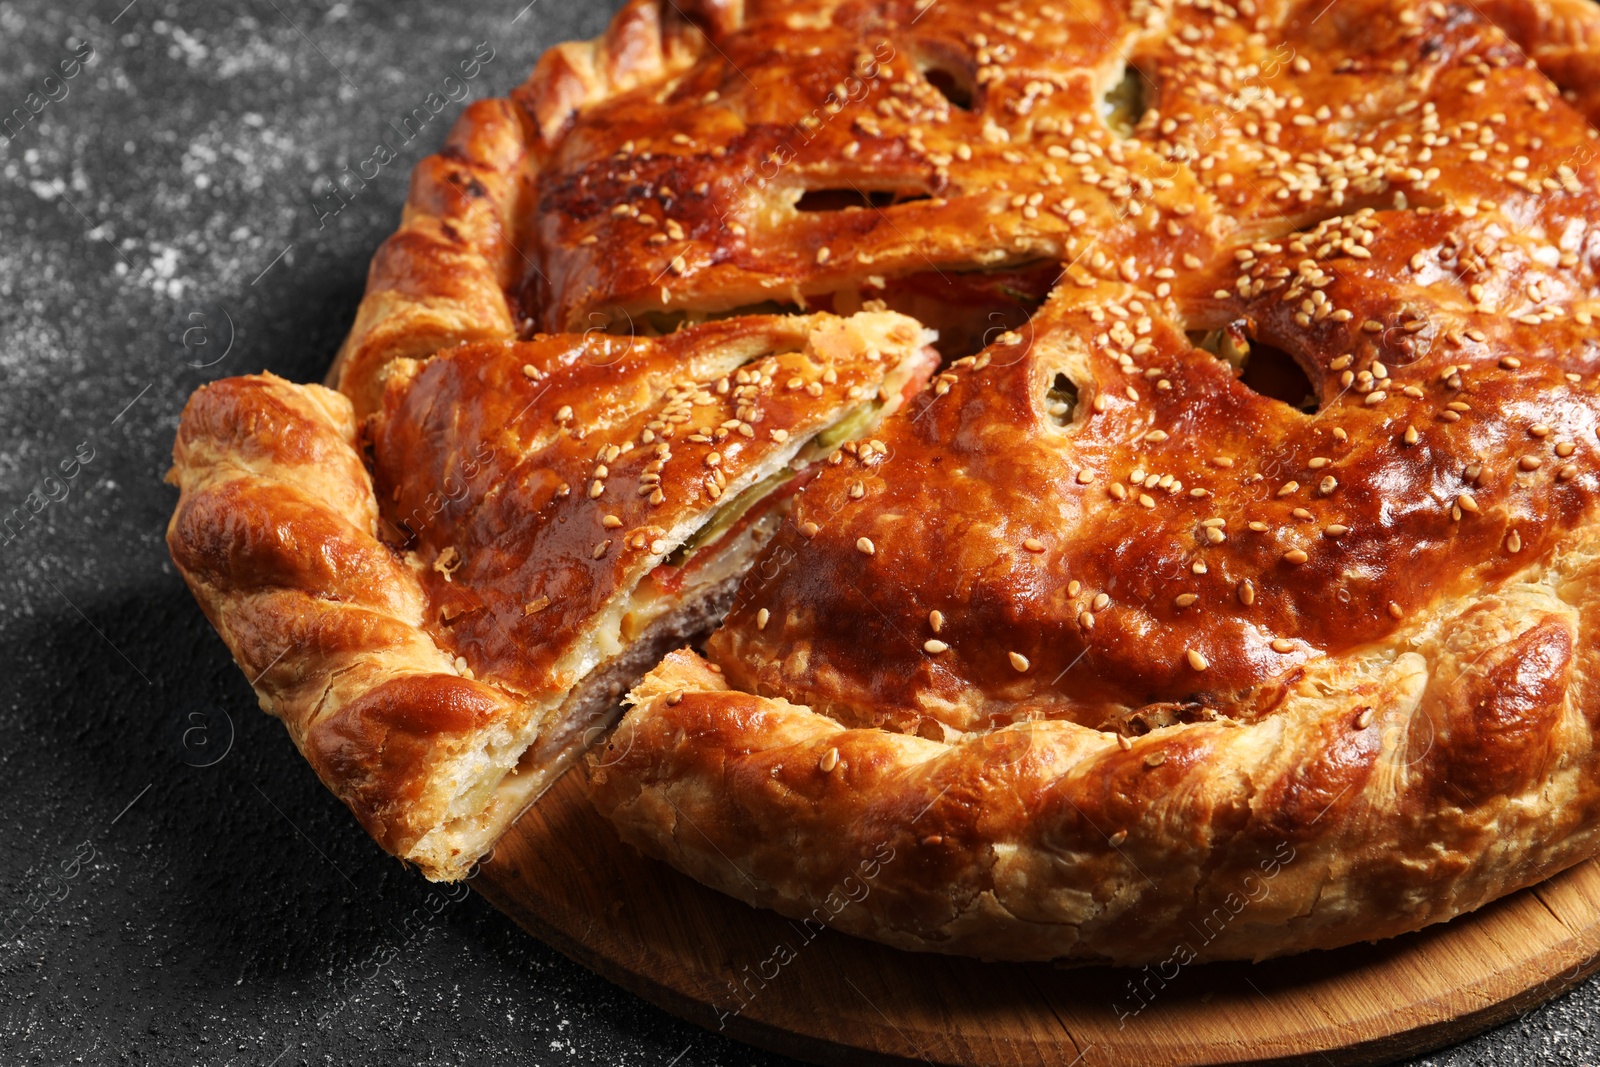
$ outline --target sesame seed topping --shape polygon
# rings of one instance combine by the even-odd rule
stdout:
[[[1191,593],[1184,593],[1176,597],[1174,601],[1174,605],[1179,608],[1186,608],[1192,605],[1198,600],[1198,595]]]
[[[944,615],[936,609],[929,612],[929,625],[935,633],[941,632],[944,622]]]
[[[1198,672],[1202,672],[1208,669],[1209,663],[1205,656],[1197,650],[1192,648],[1186,651],[1187,662],[1192,669]]]
[[[818,765],[820,770],[824,773],[830,773],[836,769],[840,763],[840,755],[837,748],[830,748],[821,758]]]
[[[936,639],[929,639],[922,644],[925,652],[936,655],[947,650],[949,646],[943,641]]]
[[[1248,578],[1239,583],[1236,590],[1239,601],[1246,606],[1252,605],[1255,601],[1256,597],[1255,588],[1253,584]]]
[[[1020,653],[1012,651],[1008,653],[1008,658],[1011,665],[1017,672],[1025,672],[1029,670],[1031,664],[1028,658]]]
[[[856,543],[856,548],[862,553],[869,556],[874,555],[876,550],[873,541],[864,536],[858,539]]]
[[[1024,546],[1027,551],[1034,553],[1041,553],[1045,551],[1045,546],[1043,542],[1036,538],[1029,537],[1024,542]]]
[[[770,618],[770,611],[766,608],[762,608],[757,612],[756,619],[757,630],[764,630]]]
[[[1288,563],[1294,565],[1301,565],[1307,562],[1309,557],[1306,552],[1300,549],[1293,549],[1284,553],[1283,560]]]
[[[1276,638],[1271,643],[1271,647],[1276,653],[1285,654],[1294,650],[1295,646],[1293,642],[1284,638]]]

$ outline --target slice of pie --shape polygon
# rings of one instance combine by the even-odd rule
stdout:
[[[872,430],[930,370],[925,330],[901,315],[865,312],[852,316],[750,317],[708,324],[657,338],[587,335],[464,344],[422,361],[402,358],[389,365],[379,408],[363,426],[341,394],[264,375],[222,381],[197,391],[184,412],[171,478],[183,492],[168,533],[173,556],[205,611],[256,686],[264,709],[282,719],[305,756],[382,845],[437,878],[459,878],[559,773],[607,732],[625,688],[670,648],[708,631],[736,599],[752,559],[785,521],[794,494],[841,441]]]

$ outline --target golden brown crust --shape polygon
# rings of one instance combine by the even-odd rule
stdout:
[[[1511,42],[1467,9],[1439,4],[1268,5],[1259,28],[1201,7],[1098,9],[1059,29],[1019,14],[960,46],[992,57],[974,110],[944,109],[918,84],[817,133],[828,142],[748,197],[783,221],[730,252],[727,238],[667,287],[680,305],[773,277],[807,295],[866,272],[973,265],[975,247],[1069,262],[1061,284],[1030,320],[953,365],[865,448],[843,449],[798,498],[794,524],[756,567],[764,578],[707,646],[719,676],[678,657],[653,673],[593,775],[596,801],[630,841],[729,893],[803,917],[884,840],[898,857],[833,924],[895,944],[1003,958],[1161,959],[1280,845],[1296,855],[1246,915],[1191,947],[1200,958],[1259,957],[1398,933],[1479,905],[1593,852],[1592,636],[1583,626],[1596,506],[1600,386],[1593,326],[1599,181],[1593,132]],[[1197,341],[1226,331],[1263,357],[1278,349],[1306,373],[1309,411],[1256,392]],[[545,240],[577,257],[649,259],[626,216],[572,211],[547,217]],[[874,210],[782,214],[802,188],[888,181],[930,189],[936,197]],[[1092,109],[1126,57],[1144,73],[1149,111],[1119,136]],[[649,299],[628,276],[614,272],[551,309],[568,316]],[[1028,76],[1041,77],[1057,32],[1085,51],[1027,107],[1007,108]],[[1524,10],[1517,38],[1551,61],[1580,35]],[[644,168],[690,168],[658,140],[631,147]],[[921,145],[918,178],[894,163],[912,129]],[[738,85],[712,105],[741,113],[760,90]],[[839,61],[869,37],[826,42]],[[718,41],[734,59],[754,41]]]
[[[224,380],[202,388],[189,401],[181,421],[171,476],[182,495],[167,532],[172,555],[199,603],[257,689],[264,709],[283,720],[291,736],[326,784],[349,805],[380,845],[435,872],[459,877],[477,858],[423,840],[450,815],[453,779],[461,773],[487,722],[519,723],[529,709],[497,689],[462,676],[455,663],[423,629],[424,592],[410,569],[377,538],[377,507],[356,447],[356,426],[348,399],[317,386],[296,386],[268,374]]]
[[[920,361],[917,323],[873,309],[878,300],[937,329],[949,366],[897,416],[828,457],[739,589],[707,656],[674,655],[635,689],[635,708],[593,770],[596,800],[629,840],[717,887],[803,917],[873,859],[872,892],[827,921],[899,945],[1006,958],[1162,959],[1185,927],[1207,930],[1195,957],[1256,957],[1398,933],[1476,906],[1594,852],[1595,558],[1600,186],[1600,19],[1581,0],[1383,0],[967,5],[910,0],[631,2],[599,41],[554,48],[510,99],[469,107],[443,152],[418,166],[401,229],[375,257],[366,299],[332,374],[346,397],[249,378],[197,394],[179,436],[173,554],[211,617],[313,763],[387,848],[455,878],[603,723],[609,690],[674,633],[657,609],[688,599],[710,612],[776,525],[761,513],[718,546],[692,595],[658,566],[722,500],[787,463],[789,447],[880,392],[891,409]],[[1265,396],[1231,364],[1250,348],[1256,375],[1275,353],[1305,373],[1309,404]]]

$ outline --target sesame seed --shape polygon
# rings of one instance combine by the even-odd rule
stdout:
[[[936,655],[947,650],[949,646],[945,642],[935,639],[929,639],[922,644],[925,652]]]
[[[1118,734],[1116,739],[1119,750],[1128,751],[1132,749],[1132,743],[1130,739],[1124,735]]]
[[[1319,493],[1324,496],[1330,495],[1337,489],[1338,485],[1337,479],[1331,475],[1325,477],[1319,484],[1318,489]]]
[[[1295,646],[1293,642],[1284,638],[1276,638],[1271,643],[1271,648],[1276,652],[1283,654],[1293,651]]]
[[[1097,612],[1105,609],[1110,604],[1110,598],[1107,593],[1101,592],[1094,597],[1091,604],[1092,610]]]
[[[840,764],[840,755],[837,748],[831,748],[821,758],[818,765],[820,770],[824,773],[830,773]]]
[[[606,554],[611,544],[611,540],[607,539],[596,544],[592,552],[592,559],[598,560]]]
[[[815,522],[807,521],[800,525],[799,529],[803,536],[810,538],[814,538],[821,529]]]
[[[1298,549],[1292,549],[1285,553],[1282,558],[1286,562],[1296,566],[1306,563],[1309,557],[1305,551]]]
[[[1255,601],[1256,597],[1254,585],[1250,580],[1246,579],[1239,583],[1236,590],[1239,601],[1246,606],[1252,605]]]
[[[602,526],[608,529],[613,529],[620,528],[622,521],[615,515],[607,514],[602,519]]]
[[[1189,666],[1196,671],[1201,672],[1207,670],[1209,666],[1209,662],[1203,654],[1197,650],[1193,649],[1188,649],[1186,655]]]
[[[1030,666],[1030,662],[1027,657],[1015,651],[1008,652],[1009,661],[1012,667],[1019,672],[1027,672]]]
[[[1192,605],[1198,600],[1198,595],[1191,593],[1185,593],[1176,597],[1174,601],[1175,606],[1179,608],[1186,608]]]
[[[1387,610],[1390,615],[1397,620],[1403,618],[1404,614],[1403,608],[1396,602],[1392,601],[1387,604]]]
[[[859,538],[856,544],[858,551],[869,556],[875,554],[875,544],[868,538],[864,536]]]
[[[1373,708],[1364,708],[1356,719],[1356,727],[1361,730],[1365,730],[1371,726],[1374,720],[1375,714]]]
[[[1108,839],[1109,844],[1113,847],[1117,847],[1123,844],[1126,840],[1128,836],[1128,831],[1124,829],[1114,832]]]
[[[1519,532],[1514,529],[1510,531],[1505,540],[1505,544],[1508,551],[1513,554],[1519,553],[1522,547],[1522,542]]]
[[[662,539],[656,539],[651,541],[650,546],[650,552],[654,555],[662,555],[666,553],[669,547],[667,542]]]
[[[1576,465],[1569,463],[1560,468],[1557,474],[1557,479],[1562,482],[1566,482],[1574,479],[1578,473],[1578,469]]]
[[[770,618],[770,611],[766,608],[762,608],[757,612],[756,619],[757,630],[764,630]]]
[[[1035,553],[1041,553],[1045,551],[1045,546],[1043,542],[1036,538],[1029,537],[1024,542],[1024,546],[1027,551]]]
[[[1540,457],[1530,455],[1521,457],[1518,464],[1520,469],[1527,472],[1538,470],[1544,464]]]
[[[1414,425],[1408,425],[1404,432],[1403,439],[1406,445],[1416,445],[1420,435]]]

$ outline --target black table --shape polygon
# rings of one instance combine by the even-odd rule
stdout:
[[[267,368],[294,380],[318,380],[353,316],[372,249],[394,228],[412,164],[439,143],[462,104],[447,107],[353,195],[330,198],[331,182],[359,164],[467,58],[494,50],[467,87],[474,98],[510,90],[550,43],[599,33],[611,9],[565,0],[503,0],[473,5],[285,0],[79,2],[69,11],[40,0],[0,5],[0,183],[0,746],[0,1064],[507,1064],[784,1064],[680,1022],[563,959],[469,894],[444,894],[382,854],[319,783],[250,691],[176,576],[161,539],[176,493],[161,483],[181,403],[203,381]],[[1600,1034],[1590,1019],[1600,988],[1593,984],[1467,1045],[1418,1064],[1534,1064],[1600,1061]]]

